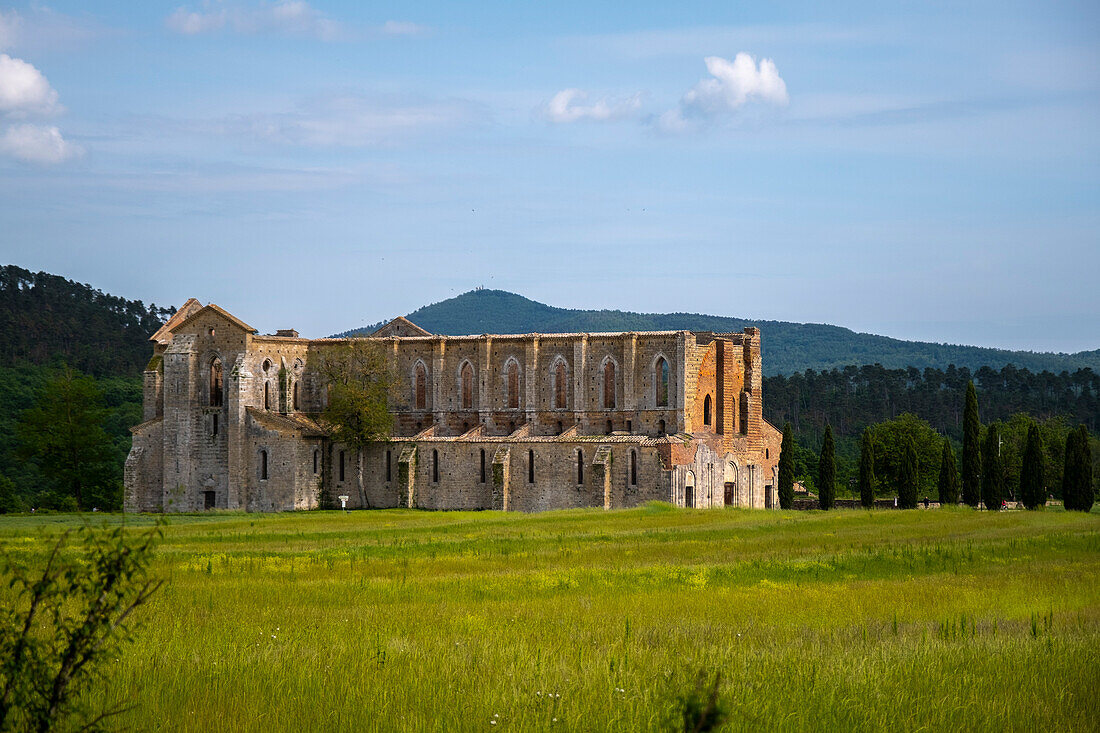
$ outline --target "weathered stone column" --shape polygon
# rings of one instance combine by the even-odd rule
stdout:
[[[574,421],[579,424],[583,421],[583,412],[588,409],[587,390],[588,377],[587,370],[587,356],[588,334],[582,334],[574,343],[574,368],[573,372],[574,382],[574,407]],[[581,427],[582,433],[585,428]]]
[[[526,422],[534,428],[536,422],[539,405],[539,389],[542,383],[542,378],[540,364],[540,337],[536,334],[530,336],[526,344],[525,353],[524,378],[525,396],[524,403]]]

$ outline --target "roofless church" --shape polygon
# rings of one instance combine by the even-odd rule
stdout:
[[[724,334],[684,331],[456,336],[433,335],[400,317],[367,337],[383,346],[398,379],[392,400],[393,438],[364,447],[361,455],[333,440],[315,418],[322,411],[327,390],[310,362],[331,339],[307,340],[290,329],[266,336],[216,305],[190,300],[152,337],[154,354],[144,374],[144,422],[132,428],[133,445],[125,466],[125,506],[128,511],[195,511],[215,508],[270,512],[316,508],[322,493],[347,496],[349,508],[487,509],[529,511],[577,507],[629,508],[654,499],[688,507],[736,506],[762,508],[777,507],[776,473],[782,434],[762,418],[762,373],[759,329]]]

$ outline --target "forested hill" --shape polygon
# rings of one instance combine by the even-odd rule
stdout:
[[[62,361],[83,372],[98,376],[138,376],[151,353],[149,338],[174,311],[106,294],[87,285],[44,272],[34,273],[12,265],[0,266],[0,357],[7,366],[22,362],[38,365],[56,364]]]
[[[975,371],[984,366],[999,369],[1008,364],[1032,370],[1058,372],[1089,368],[1100,373],[1100,349],[1072,354],[1041,353],[901,340],[828,325],[756,320],[685,313],[647,314],[618,311],[575,310],[552,307],[505,291],[481,289],[421,308],[407,315],[411,321],[433,333],[447,335],[494,333],[635,331],[654,330],[738,331],[750,325],[762,329],[765,374],[789,374],[808,369],[821,370],[876,363],[888,368],[927,367],[945,369],[952,364]],[[342,336],[370,333],[377,325],[344,332]]]

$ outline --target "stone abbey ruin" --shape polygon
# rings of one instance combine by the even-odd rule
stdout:
[[[488,509],[530,511],[577,507],[629,508],[655,499],[686,507],[778,507],[776,474],[782,434],[762,418],[761,340],[756,327],[736,334],[682,331],[455,336],[434,336],[401,317],[365,338],[383,347],[397,381],[391,400],[392,438],[367,445],[360,453],[333,440],[318,419],[328,391],[314,365],[319,350],[337,340],[300,338],[292,329],[265,336],[216,305],[190,300],[152,337],[154,354],[144,373],[144,421],[132,428],[133,445],[124,469],[126,511],[198,511],[212,508],[278,512],[318,507],[322,495],[347,497],[348,508]]]

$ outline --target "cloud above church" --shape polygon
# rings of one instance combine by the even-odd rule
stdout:
[[[747,104],[753,102],[783,107],[789,100],[786,84],[780,76],[774,61],[770,59],[761,59],[758,64],[750,54],[742,52],[737,54],[732,61],[718,56],[710,56],[703,59],[711,78],[702,79],[683,96],[677,108],[665,112],[659,119],[659,128],[669,131],[680,131],[695,125],[730,117]]]
[[[25,121],[50,117],[63,111],[56,92],[42,73],[29,62],[0,53],[0,121],[8,123],[0,132],[0,154],[33,163],[58,163],[81,153],[79,147],[65,141],[57,127]]]
[[[593,98],[585,91],[571,88],[560,91],[544,106],[543,114],[546,119],[555,123],[569,123],[581,121],[606,121],[620,119],[631,115],[638,111],[641,105],[641,94],[635,94],[625,98],[605,97]]]
[[[201,10],[180,6],[168,16],[165,23],[168,28],[177,33],[190,36],[228,31],[233,33],[254,35],[271,34],[311,38],[322,41],[338,41],[375,36],[416,36],[428,34],[429,28],[409,21],[390,20],[377,27],[368,29],[354,28],[329,17],[303,0],[278,0],[274,2],[262,2],[256,5],[228,4],[204,4]]]

